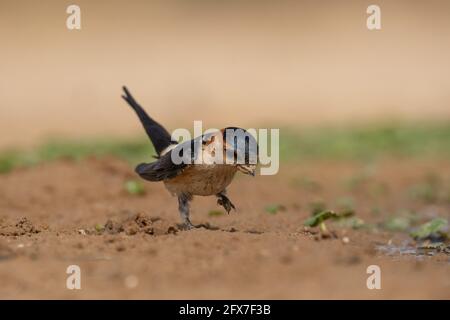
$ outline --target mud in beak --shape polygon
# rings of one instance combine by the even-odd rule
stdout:
[[[252,175],[250,176],[255,176],[256,174],[256,165],[246,165],[242,164],[237,166],[238,170],[245,174]]]

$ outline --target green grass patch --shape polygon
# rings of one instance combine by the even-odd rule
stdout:
[[[286,207],[284,205],[280,204],[269,204],[271,205],[267,205],[264,209],[267,213],[272,214],[278,214],[276,213],[281,212],[286,211]]]
[[[117,140],[99,139],[91,140],[52,140],[32,150],[7,150],[0,153],[0,173],[6,173],[17,167],[25,167],[60,159],[70,159],[76,161],[83,159],[90,156],[115,156],[126,160],[133,164],[146,161],[148,162],[155,153],[151,143],[146,139]]]
[[[390,125],[341,128],[326,128],[322,127],[297,130],[290,128],[280,128],[280,157],[282,161],[321,160],[361,160],[365,161],[382,157],[429,157],[450,158],[450,123],[443,124],[415,125]],[[66,158],[77,160],[90,156],[116,156],[127,160],[134,164],[151,160],[151,156],[155,154],[153,147],[146,137],[142,136],[141,138],[124,140],[108,139],[53,140],[32,150],[6,150],[0,152],[0,173],[8,172],[17,167],[29,166],[57,159]],[[314,190],[320,188],[315,182],[304,179],[292,182],[297,185]],[[416,190],[416,194],[422,194],[426,198],[433,195],[425,188],[421,187]],[[350,186],[358,187],[361,179],[367,179],[366,175],[349,182]]]
[[[357,128],[318,128],[295,131],[291,129],[280,130],[280,154],[282,160],[313,159],[323,159],[366,160],[375,159],[381,156],[406,157],[421,157],[425,156],[450,157],[450,123],[438,123],[440,124],[417,125],[397,124],[377,126],[368,126]]]
[[[210,217],[214,217],[223,216],[224,214],[224,212],[220,210],[210,210],[208,213],[208,214]]]

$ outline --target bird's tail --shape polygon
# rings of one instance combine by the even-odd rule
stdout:
[[[125,94],[121,96],[134,110],[138,116],[140,120],[158,155],[171,144],[176,144],[177,142],[171,140],[171,137],[167,130],[157,122],[150,117],[136,101],[131,94],[125,85],[123,88]]]

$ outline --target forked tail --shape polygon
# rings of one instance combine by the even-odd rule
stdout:
[[[171,137],[167,130],[157,122],[150,117],[145,111],[136,101],[128,90],[127,87],[123,86],[124,93],[125,93],[122,97],[134,110],[138,116],[140,120],[158,155],[171,144],[177,144],[177,142],[171,140]]]

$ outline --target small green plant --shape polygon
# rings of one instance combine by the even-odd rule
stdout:
[[[141,195],[145,194],[145,190],[144,186],[140,181],[134,180],[129,180],[125,182],[124,187],[127,193],[133,195]]]
[[[331,218],[335,218],[339,217],[339,214],[333,211],[327,210],[329,211],[323,211],[319,213],[315,214],[304,222],[304,225],[310,227],[315,227],[319,226],[320,230],[324,233],[328,231],[326,226],[325,221]]]
[[[95,230],[100,233],[100,232],[104,231],[105,227],[104,225],[100,224],[96,224],[95,226]]]
[[[210,210],[208,213],[209,216],[211,217],[215,217],[224,215],[224,212],[220,210]]]
[[[265,207],[265,211],[270,214],[276,214],[281,211],[286,211],[286,207],[284,205],[278,204],[271,204]]]
[[[410,234],[414,239],[418,240],[422,240],[435,236],[444,238],[448,238],[448,236],[444,231],[445,227],[446,228],[448,223],[446,219],[438,218],[436,218],[422,225],[416,230],[410,233]]]

